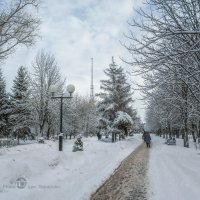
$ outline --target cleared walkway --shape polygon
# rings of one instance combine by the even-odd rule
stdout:
[[[127,157],[115,171],[111,177],[91,196],[91,200],[148,200],[147,196],[148,178],[147,173],[149,158],[149,151],[151,150],[146,148],[145,144],[142,144]]]

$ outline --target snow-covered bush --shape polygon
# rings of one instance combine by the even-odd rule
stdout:
[[[73,147],[73,152],[79,151],[83,151],[83,146],[82,137],[80,134],[75,141]]]
[[[31,132],[30,128],[28,127],[22,127],[18,126],[18,129],[17,129],[13,131],[13,135],[16,139],[17,137],[18,143],[19,145],[19,140],[23,140],[23,141],[27,140],[31,139],[29,140],[33,140],[35,139],[35,135],[32,133]]]
[[[18,141],[13,139],[0,139],[0,148],[3,147],[9,147],[16,146],[18,143]]]

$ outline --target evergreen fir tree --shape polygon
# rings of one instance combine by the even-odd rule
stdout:
[[[104,72],[108,78],[107,80],[101,80],[101,87],[100,87],[103,92],[99,93],[98,96],[99,96],[101,100],[98,104],[98,110],[101,114],[101,118],[100,118],[98,126],[102,124],[102,128],[106,129],[112,133],[112,139],[114,142],[114,132],[112,132],[116,130],[116,127],[114,127],[114,122],[118,115],[117,113],[120,111],[126,113],[126,114],[120,116],[125,116],[130,115],[130,119],[134,113],[133,108],[132,110],[131,102],[133,102],[130,84],[127,82],[127,78],[125,73],[124,73],[123,69],[115,64],[114,60],[112,60],[112,64],[110,64],[108,69],[104,70]],[[123,131],[127,136],[127,129],[129,125],[122,124],[124,125],[119,127],[123,127]]]
[[[29,84],[29,78],[28,73],[25,68],[21,66],[18,71],[17,75],[13,82],[14,82],[12,90],[11,100],[12,106],[12,111],[11,120],[13,128],[13,132],[14,136],[18,138],[18,143],[20,138],[21,139],[25,139],[31,135],[30,127],[31,123],[31,107],[30,103]]]
[[[6,136],[8,137],[10,131],[9,129],[9,125],[8,121],[11,109],[10,108],[9,100],[8,95],[6,92],[6,84],[0,67],[0,137],[4,137]]]
[[[113,124],[113,128],[115,128],[119,130],[124,130],[126,137],[128,134],[128,128],[130,128],[133,124],[133,120],[127,113],[122,111],[119,111],[116,113],[116,117]]]

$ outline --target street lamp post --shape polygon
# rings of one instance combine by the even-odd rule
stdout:
[[[51,98],[54,99],[60,99],[60,127],[59,142],[59,151],[62,151],[63,143],[63,135],[62,126],[63,128],[62,124],[62,120],[63,104],[63,99],[72,98],[72,94],[75,90],[75,89],[74,85],[71,85],[71,84],[67,86],[67,91],[69,94],[69,96],[63,96],[63,92],[60,96],[55,96],[55,94],[57,91],[57,87],[56,85],[52,85],[49,87],[49,91],[51,94]]]

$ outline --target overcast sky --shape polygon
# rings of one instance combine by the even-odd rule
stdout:
[[[128,26],[127,21],[131,19],[135,14],[134,9],[138,7],[141,2],[140,0],[43,0],[43,4],[39,11],[39,15],[42,20],[40,31],[41,38],[34,47],[28,49],[24,47],[20,47],[16,51],[5,63],[3,67],[4,76],[6,77],[8,90],[12,85],[12,81],[15,76],[19,66],[26,66],[31,72],[32,70],[31,63],[39,50],[42,49],[55,55],[58,65],[60,68],[63,76],[67,78],[67,83],[71,83],[75,85],[77,92],[84,95],[90,94],[90,79],[91,57],[94,57],[94,93],[99,92],[100,84],[100,80],[105,78],[103,71],[111,62],[111,57],[114,56],[116,63],[124,67],[126,67],[119,57],[127,57],[128,54],[124,47],[120,45],[120,41],[126,40],[123,34],[128,32]],[[138,110],[139,115],[143,118],[144,116],[143,102],[136,100],[135,106]],[[136,91],[134,98],[137,99],[139,98],[138,94]]]

